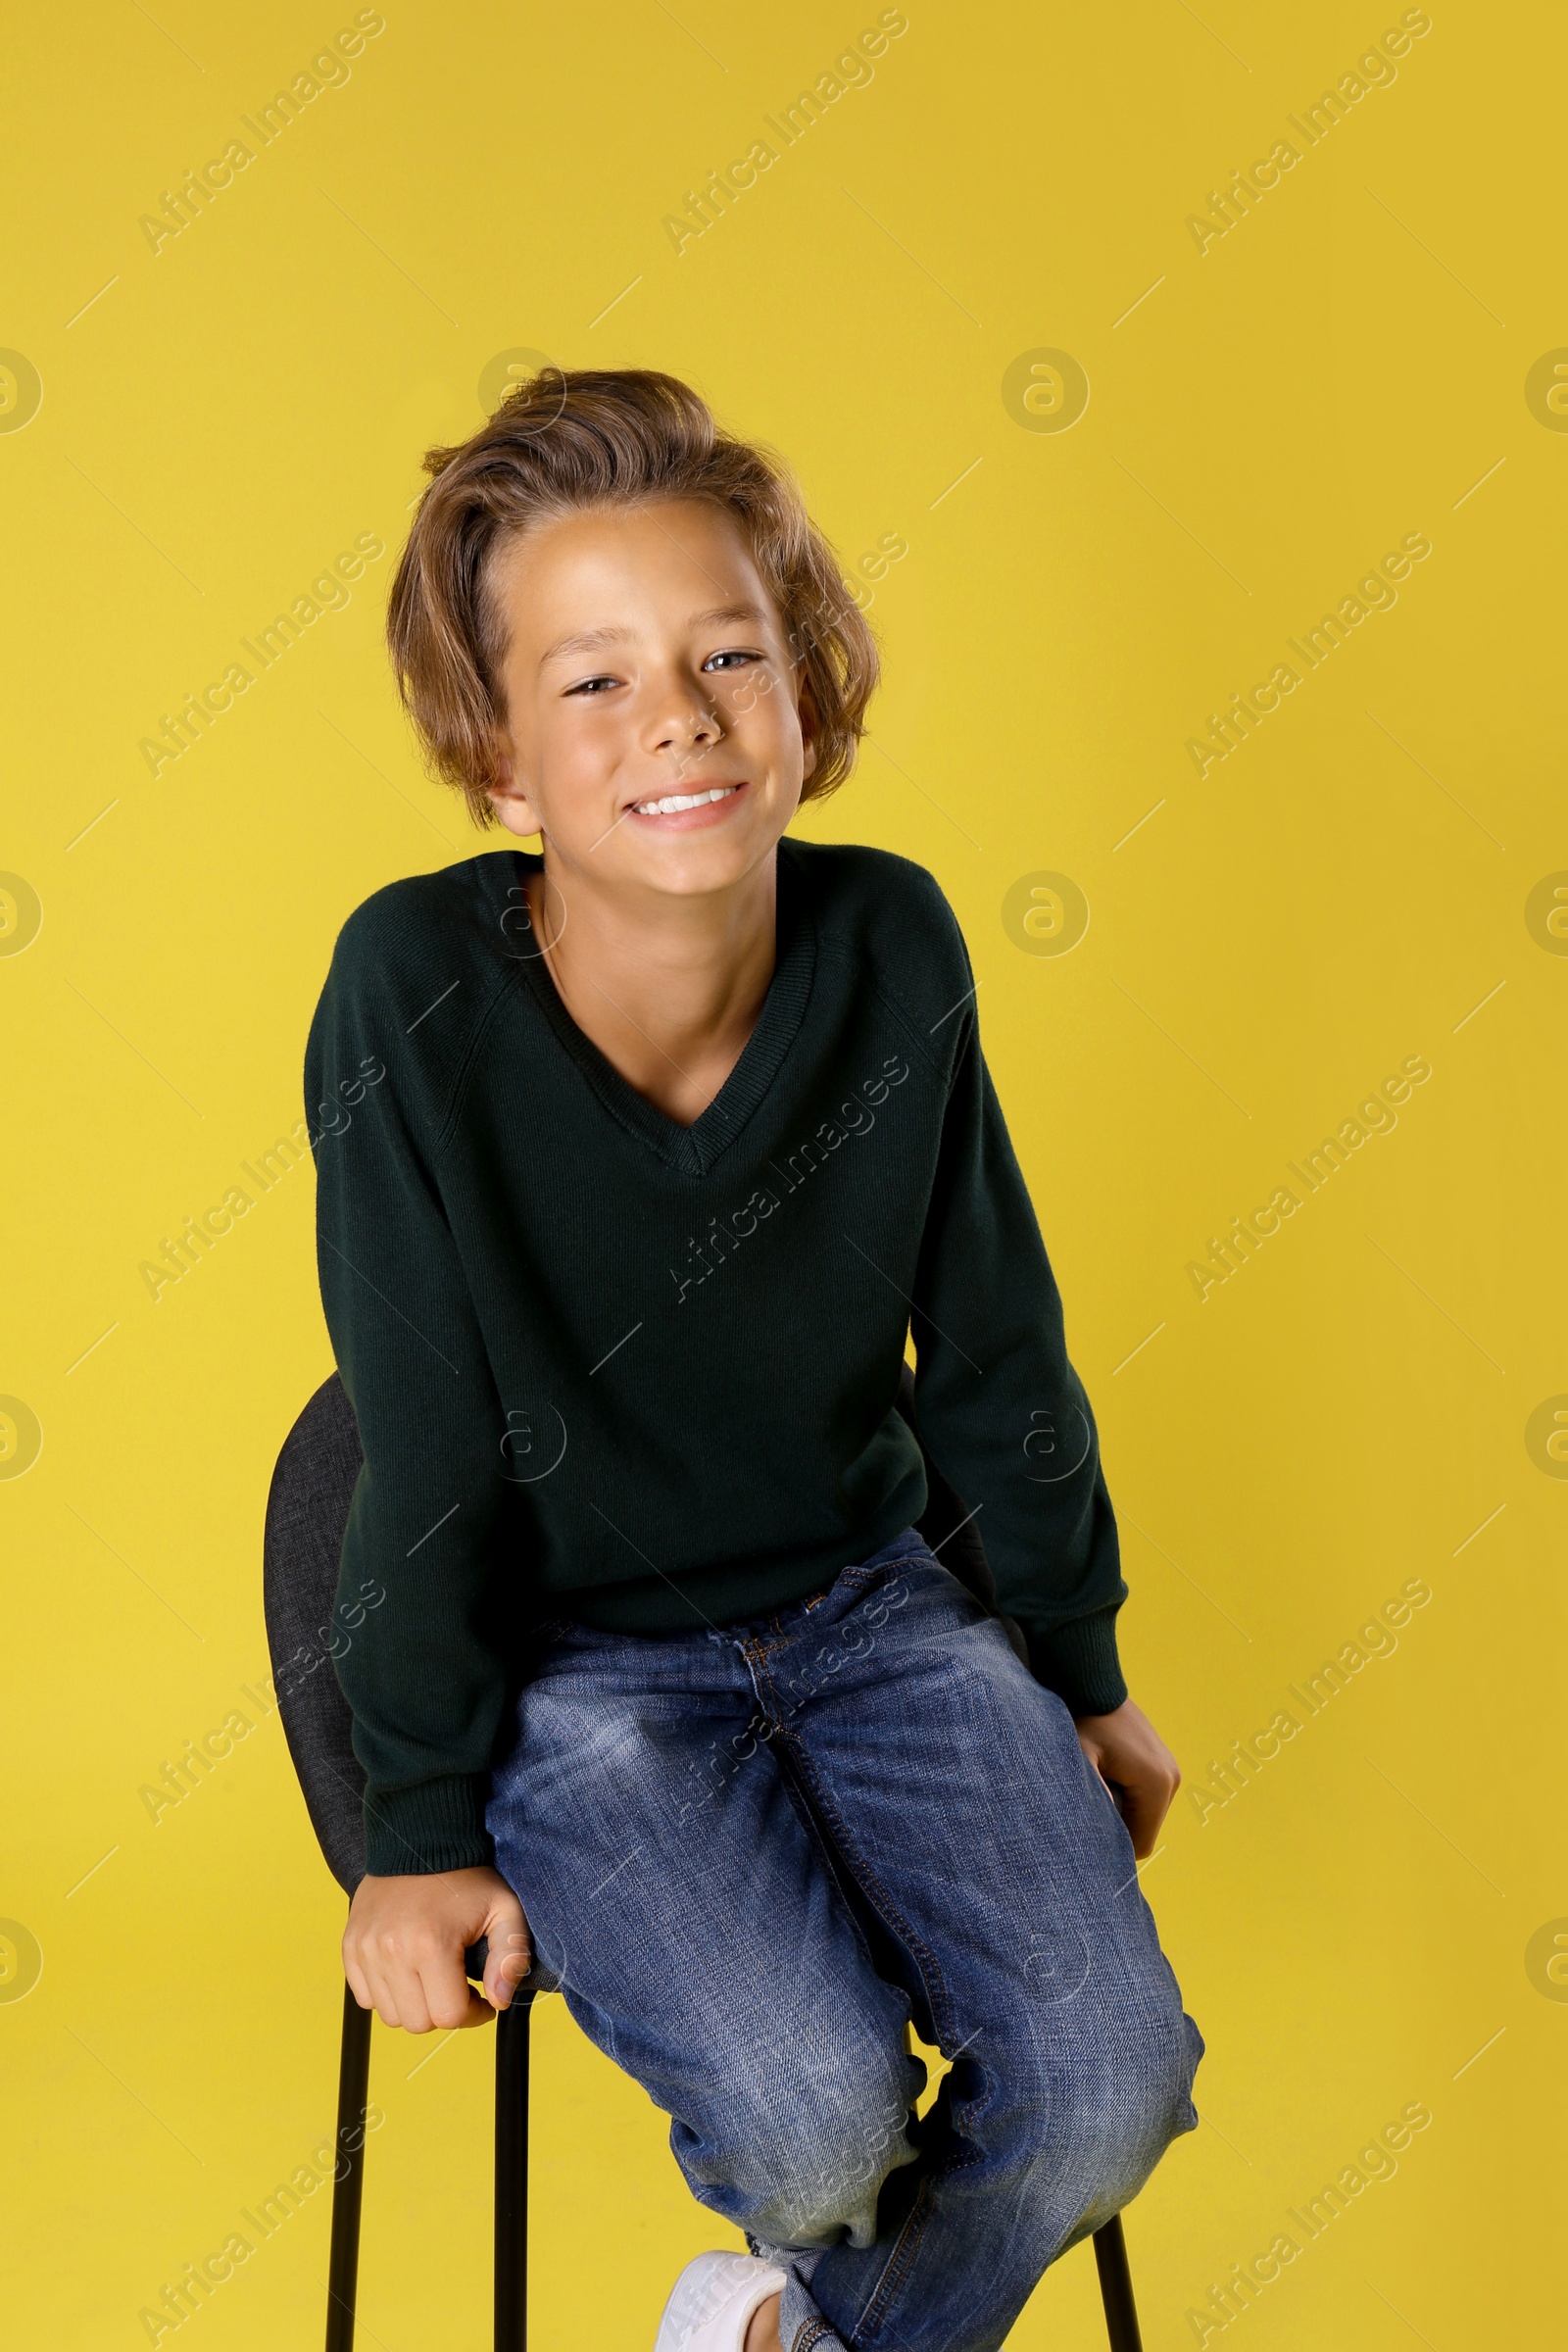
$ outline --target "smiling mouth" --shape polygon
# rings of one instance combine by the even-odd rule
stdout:
[[[660,816],[684,812],[720,802],[734,795],[742,787],[733,784],[713,788],[692,795],[669,795],[633,804],[633,812],[643,815]]]

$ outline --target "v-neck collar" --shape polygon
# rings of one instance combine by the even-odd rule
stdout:
[[[737,1061],[715,1097],[689,1126],[676,1122],[638,1093],[571,1017],[540,954],[517,959],[536,1007],[610,1115],[674,1169],[691,1176],[705,1177],[740,1135],[768,1093],[798,1034],[809,997],[814,972],[816,941],[804,880],[791,842],[782,839],[778,847],[775,966],[756,1024]],[[500,855],[494,863],[508,867],[507,880],[520,885],[543,866],[540,855],[520,850]]]

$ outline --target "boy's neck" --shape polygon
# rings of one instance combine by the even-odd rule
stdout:
[[[777,850],[728,891],[699,896],[603,891],[581,873],[561,871],[546,843],[543,869],[529,877],[530,909],[537,936],[546,944],[545,963],[570,1017],[633,1089],[678,1124],[691,1125],[719,1092],[753,1033],[773,973],[776,950]]]

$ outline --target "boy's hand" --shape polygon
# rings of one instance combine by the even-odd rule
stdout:
[[[1140,1708],[1129,1699],[1109,1713],[1075,1718],[1080,1746],[1104,1781],[1123,1790],[1123,1817],[1139,1859],[1147,1858],[1152,1852],[1157,1834],[1182,1779],[1176,1760]]]
[[[513,1990],[531,1966],[531,1944],[524,1915],[508,1883],[491,1868],[475,1867],[441,1874],[364,1878],[355,1891],[343,1943],[344,1973],[361,2008],[374,2008],[383,2023],[416,2033],[485,2024],[511,2001]],[[489,1938],[482,2000],[469,1985],[464,1968],[464,1952],[482,1936]]]

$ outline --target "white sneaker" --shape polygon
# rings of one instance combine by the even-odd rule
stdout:
[[[752,2256],[713,2251],[702,2254],[687,2266],[676,2281],[662,2314],[653,2352],[742,2352],[748,2324],[759,2306],[769,2296],[782,2290],[786,2280],[782,2270]]]

